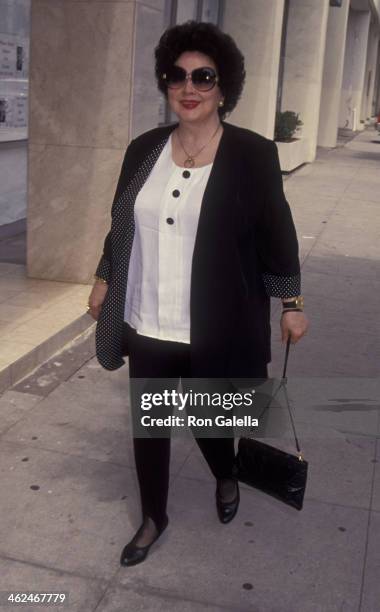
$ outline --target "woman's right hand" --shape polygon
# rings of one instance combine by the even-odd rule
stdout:
[[[88,301],[89,308],[87,312],[89,314],[96,320],[98,319],[102,306],[108,290],[108,284],[100,281],[96,280],[91,291]]]

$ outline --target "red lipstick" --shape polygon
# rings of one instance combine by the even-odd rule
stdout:
[[[181,101],[182,106],[183,106],[188,109],[192,109],[198,106],[200,102],[198,101],[182,100],[184,101]]]

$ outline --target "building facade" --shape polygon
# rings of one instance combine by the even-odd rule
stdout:
[[[67,2],[63,0],[32,0],[29,105],[28,240],[28,273],[31,277],[90,283],[110,221],[110,208],[125,148],[133,137],[153,127],[173,121],[165,100],[157,90],[154,75],[154,48],[166,26],[192,19],[212,21],[233,36],[245,56],[247,76],[245,88],[239,104],[227,120],[255,131],[271,139],[275,139],[277,118],[283,111],[293,111],[303,123],[291,142],[277,142],[284,172],[315,159],[317,146],[336,147],[338,129],[361,130],[380,109],[379,82],[380,0],[136,0]]]

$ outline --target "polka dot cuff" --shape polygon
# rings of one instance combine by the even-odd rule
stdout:
[[[301,281],[300,274],[289,276],[280,276],[267,273],[263,273],[263,279],[267,294],[271,297],[285,298],[289,298],[297,296],[301,294]]]

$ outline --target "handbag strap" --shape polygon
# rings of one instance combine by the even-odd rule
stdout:
[[[279,384],[275,393],[271,397],[268,403],[263,410],[259,417],[259,421],[266,410],[267,410],[281,388],[283,388],[290,419],[292,426],[293,432],[299,460],[302,461],[304,460],[302,454],[298,439],[295,428],[294,420],[290,406],[286,385],[287,381],[286,373],[287,367],[290,348],[290,337],[289,335],[286,346],[282,378]]]

